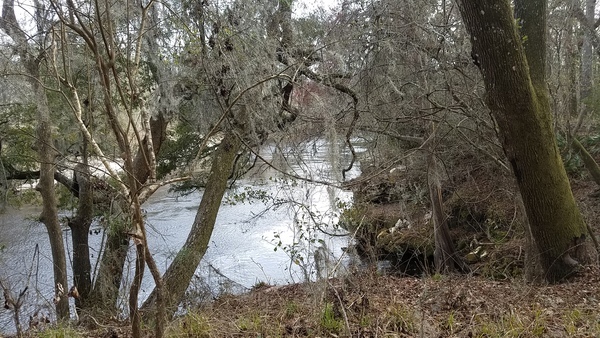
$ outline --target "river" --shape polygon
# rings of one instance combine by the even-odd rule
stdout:
[[[284,284],[316,279],[318,274],[314,259],[314,251],[319,250],[335,263],[337,259],[347,260],[342,251],[350,239],[346,236],[330,236],[315,230],[315,223],[335,234],[343,234],[343,230],[335,229],[338,218],[337,202],[352,202],[351,193],[332,187],[300,180],[292,180],[258,161],[251,173],[238,181],[229,189],[219,212],[209,248],[198,269],[190,287],[188,301],[208,300],[224,292],[238,293],[248,290],[258,283]],[[14,294],[28,287],[21,317],[26,328],[28,316],[37,311],[53,316],[53,281],[49,246],[45,227],[34,219],[40,213],[40,207],[9,208],[0,217],[0,280],[11,288]],[[175,194],[164,186],[143,205],[147,225],[149,246],[160,268],[164,271],[186,239],[202,195],[201,191],[185,195]],[[264,158],[277,164],[287,163],[286,171],[317,180],[335,181],[341,170],[335,159],[348,163],[348,152],[336,152],[333,157],[328,141],[318,140],[294,148],[284,149],[266,146],[261,151]],[[90,246],[93,266],[96,261],[104,230],[95,223],[90,238]],[[0,333],[13,332],[12,313],[0,308]],[[265,192],[266,200],[248,199],[235,203],[228,203],[248,191]],[[144,299],[152,290],[153,284],[150,274],[146,271],[140,298]],[[133,269],[133,250],[130,250],[126,279],[130,279]],[[70,230],[64,227],[65,244],[71,254]],[[280,154],[289,152],[297,152],[294,162]],[[120,307],[125,310],[127,290],[123,290]],[[355,177],[360,173],[356,166],[346,177]],[[321,270],[320,275],[332,274]]]

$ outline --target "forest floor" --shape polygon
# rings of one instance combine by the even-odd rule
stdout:
[[[385,276],[375,273],[361,273],[337,279],[310,284],[262,288],[242,296],[221,298],[211,305],[173,323],[169,333],[173,336],[185,336],[195,324],[192,332],[195,336],[220,337],[482,337],[600,337],[600,281],[597,269],[586,268],[570,282],[557,285],[532,285],[519,280],[493,281],[485,278],[462,276],[434,276],[422,278]]]
[[[518,279],[500,281],[474,276],[459,276],[399,277],[369,272],[356,273],[342,278],[313,283],[282,286],[261,286],[246,294],[236,296],[224,295],[210,304],[193,310],[186,315],[170,322],[166,337],[600,337],[600,281],[598,269],[587,267],[568,282],[556,285],[533,285]],[[131,337],[126,323],[118,323],[91,330],[57,328],[31,336],[50,337]]]

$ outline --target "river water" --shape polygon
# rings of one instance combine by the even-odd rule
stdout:
[[[340,214],[336,204],[352,202],[351,193],[334,187],[286,178],[283,174],[266,166],[259,160],[250,174],[238,181],[229,189],[219,212],[208,250],[197,270],[187,298],[191,302],[208,300],[224,292],[238,293],[246,291],[258,283],[284,284],[311,280],[333,274],[331,270],[316,268],[314,251],[319,251],[321,257],[326,256],[329,269],[339,260],[345,262],[350,259],[344,255],[342,248],[349,244],[343,230],[334,228]],[[27,287],[21,318],[26,328],[29,316],[36,311],[53,315],[53,282],[50,252],[45,226],[33,219],[40,214],[40,207],[22,207],[18,209],[12,208],[0,215],[0,280],[16,293]],[[175,194],[163,186],[143,206],[147,222],[149,246],[160,268],[164,271],[186,239],[202,195],[202,191],[184,195]],[[348,153],[331,147],[327,141],[318,140],[296,147],[285,149],[267,146],[260,152],[264,158],[291,173],[316,180],[337,181],[342,170],[335,160],[348,164]],[[103,228],[93,224],[90,245],[93,266],[99,255],[98,250],[103,237]],[[0,308],[0,334],[15,331],[10,312]],[[147,270],[140,297],[144,299],[152,291],[153,282]],[[129,280],[133,271],[133,251],[132,249],[125,278]],[[65,244],[71,254],[71,246],[69,228],[64,228]],[[240,196],[251,192],[263,198],[238,200]],[[121,299],[121,308],[126,309],[126,288]],[[359,172],[357,167],[348,173],[347,178],[357,176]],[[331,236],[316,230],[317,226],[339,236]],[[281,154],[296,152],[293,160]]]

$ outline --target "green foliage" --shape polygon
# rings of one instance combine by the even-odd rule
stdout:
[[[565,315],[566,318],[564,319],[565,323],[565,330],[569,336],[575,335],[577,332],[579,325],[580,327],[583,321],[582,319],[583,315],[582,312],[578,309],[574,309],[570,311]]]
[[[116,234],[127,231],[128,230],[127,228],[129,224],[126,220],[120,217],[112,217],[108,223],[107,225],[107,229],[110,234]]]
[[[359,326],[362,328],[367,328],[371,326],[373,322],[373,320],[370,316],[366,316],[365,314],[365,316],[361,316],[359,320]]]
[[[157,175],[161,178],[171,173],[176,169],[188,166],[195,158],[199,150],[199,148],[203,140],[203,136],[198,132],[191,123],[181,122],[176,125],[175,129],[167,138],[163,143],[160,151],[157,157]],[[203,156],[207,155],[213,150],[209,148]]]
[[[241,331],[259,332],[262,331],[263,326],[263,322],[262,319],[259,314],[255,313],[247,317],[240,318],[237,322],[237,325]]]
[[[440,282],[444,280],[445,278],[445,276],[441,274],[436,272],[436,273],[431,276],[432,280],[438,282]]]
[[[541,309],[535,309],[532,318],[523,316],[515,313],[509,313],[501,315],[498,319],[493,320],[489,318],[478,318],[481,322],[480,327],[480,331],[477,336],[482,337],[541,337],[545,336],[547,320],[543,315]]]
[[[256,290],[261,289],[267,287],[269,287],[269,284],[263,281],[260,281],[256,283],[251,287],[252,290]]]
[[[557,134],[557,142],[562,154],[563,163],[568,174],[575,177],[580,177],[587,172],[582,159],[567,143],[569,141],[563,135]],[[592,155],[600,155],[600,132],[594,131],[578,139],[583,147]]]
[[[580,177],[584,174],[583,167],[583,162],[580,157],[580,156],[573,152],[569,151],[563,154],[562,158],[565,169],[568,175],[574,177]]]
[[[597,310],[593,307],[582,308],[576,308],[568,309],[562,316],[562,320],[565,332],[570,337],[592,337],[590,336],[598,337],[600,333],[600,322],[598,319],[598,315]]]
[[[38,337],[43,338],[74,338],[83,337],[81,334],[72,328],[67,326],[58,326],[50,328],[44,330],[38,334]]]
[[[299,313],[299,306],[294,300],[287,302],[285,306],[285,315],[287,318],[291,318],[292,317],[296,314]]]
[[[35,151],[35,121],[34,117],[35,113],[35,106],[31,105],[24,105],[16,104],[0,110],[0,141],[2,146],[0,155],[4,166],[10,166],[22,170],[34,170],[37,166],[37,155]]]
[[[387,329],[397,332],[411,333],[415,333],[417,326],[416,327],[417,320],[414,315],[413,310],[408,308],[401,304],[397,304],[387,309],[387,314],[389,326]]]
[[[61,184],[57,184],[56,187],[56,193],[58,201],[58,207],[61,209],[73,209],[77,207],[77,200],[69,190],[68,188]]]
[[[362,205],[343,202],[339,201],[337,206],[340,211],[341,209],[338,225],[342,228],[352,233],[356,231],[359,226],[365,221],[365,216],[366,208]]]
[[[240,191],[235,191],[226,195],[224,199],[225,204],[234,205],[241,203],[251,203],[255,201],[259,201],[265,203],[265,204],[269,202],[274,200],[270,195],[268,191],[263,189],[258,189],[250,186],[246,186]]]
[[[586,135],[581,138],[578,138],[580,142],[589,153],[593,155],[597,155],[600,154],[600,132],[596,131],[596,132]]]
[[[333,333],[338,333],[342,330],[343,326],[342,320],[338,319],[335,313],[334,307],[332,303],[326,302],[321,313],[321,318],[320,323],[322,328],[327,331]]]
[[[167,331],[167,337],[193,337],[206,338],[211,336],[212,329],[210,324],[206,318],[200,314],[193,312],[188,312],[184,317],[177,321],[175,325],[171,326]]]
[[[446,327],[449,332],[450,330],[450,333],[453,333],[455,328],[457,324],[457,321],[455,317],[455,312],[453,311],[451,311],[448,316],[446,320]]]

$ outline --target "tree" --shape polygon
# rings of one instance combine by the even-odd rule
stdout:
[[[227,187],[227,182],[235,171],[240,152],[261,143],[269,133],[293,121],[293,109],[290,105],[294,75],[286,75],[293,66],[281,67],[277,62],[284,58],[292,38],[289,23],[291,19],[290,2],[280,1],[275,8],[266,7],[266,11],[275,11],[273,23],[277,30],[281,27],[281,36],[277,34],[269,39],[259,39],[268,28],[266,22],[256,26],[255,17],[268,18],[260,7],[244,8],[244,4],[236,2],[224,9],[217,7],[213,10],[215,17],[208,37],[202,37],[188,46],[187,59],[194,73],[199,75],[207,89],[207,109],[212,109],[220,113],[216,121],[211,121],[214,127],[206,134],[200,152],[210,138],[222,138],[213,155],[209,176],[206,181],[203,195],[187,240],[164,274],[165,289],[169,291],[165,296],[166,311],[169,316],[173,315],[182,299],[197,268],[208,247],[222,199]],[[194,21],[201,27],[210,26],[205,14],[209,9],[206,3],[196,7]],[[158,294],[155,289],[143,306],[145,312],[159,311]]]
[[[52,134],[52,126],[49,106],[45,88],[39,80],[43,71],[42,67],[46,56],[44,38],[48,29],[45,15],[47,14],[39,2],[35,0],[35,18],[38,31],[33,39],[39,44],[35,47],[30,45],[29,41],[30,37],[16,19],[14,1],[8,0],[3,3],[0,27],[13,41],[15,49],[25,70],[25,74],[32,89],[37,111],[37,149],[40,168],[38,189],[42,195],[43,207],[41,218],[47,229],[51,246],[56,294],[55,300],[57,314],[60,319],[67,319],[69,315],[68,299],[66,293],[67,285],[67,267],[61,227],[58,217],[57,203],[54,185],[55,165],[56,152]]]
[[[591,109],[590,104],[590,100],[592,92],[593,66],[594,57],[593,52],[593,40],[596,36],[595,30],[586,28],[584,30],[583,42],[581,56],[581,70],[580,75],[581,79],[580,84],[580,110],[578,119],[572,131],[574,137],[582,125],[585,118],[589,113]],[[585,16],[582,18],[584,27],[594,22],[595,14],[596,0],[585,0]]]
[[[463,0],[458,2],[463,21],[470,34],[475,62],[479,64],[486,88],[488,106],[498,125],[500,140],[512,169],[523,200],[533,244],[532,252],[539,261],[541,269],[536,276],[551,282],[559,281],[575,272],[578,266],[595,260],[585,224],[573,196],[554,136],[548,90],[545,80],[546,20],[547,5],[545,0],[518,2],[516,6],[517,17],[522,27],[519,33],[509,1],[505,0],[493,0],[473,1]]]
[[[63,7],[61,3],[53,2],[52,6],[60,20],[60,27],[62,61],[55,65],[57,80],[65,89],[64,98],[73,112],[75,121],[91,150],[103,163],[106,170],[110,173],[119,194],[118,199],[125,216],[119,226],[110,232],[94,291],[97,296],[105,293],[108,297],[98,297],[108,309],[114,309],[122,277],[129,238],[134,242],[136,251],[135,271],[129,294],[129,308],[134,338],[141,336],[141,318],[138,308],[138,295],[146,265],[153,276],[160,305],[162,301],[162,279],[147,244],[145,226],[141,208],[145,196],[156,189],[156,154],[160,149],[167,123],[166,115],[160,104],[155,106],[147,103],[145,99],[147,87],[143,82],[142,53],[145,40],[144,35],[155,30],[147,28],[150,13],[156,3],[151,1],[140,7],[127,7],[125,11],[117,4],[106,6],[96,3],[89,7],[79,7],[71,0]],[[99,83],[100,115],[109,127],[118,147],[124,171],[122,176],[111,169],[103,150],[83,118],[83,109],[91,104],[81,99],[75,70],[71,61],[77,53],[68,43],[73,39],[80,39],[84,41],[91,60]],[[155,335],[160,338],[164,331],[164,314],[158,310]],[[163,103],[169,101],[169,90],[161,90]],[[121,53],[118,46],[122,42],[127,46],[126,51]],[[86,9],[96,14],[88,17]],[[136,24],[136,29],[129,29],[132,23]],[[146,62],[150,64],[155,60],[149,58]],[[154,65],[155,70],[161,65]],[[152,108],[155,114],[149,113]],[[148,180],[151,185],[145,185]]]

